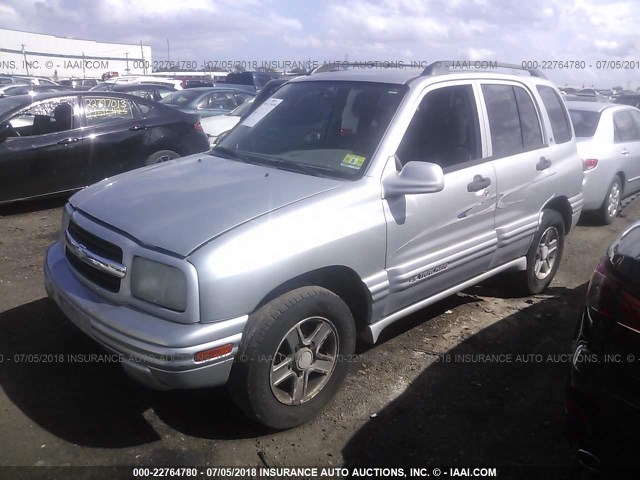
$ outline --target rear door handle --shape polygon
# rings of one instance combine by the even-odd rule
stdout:
[[[536,170],[541,171],[542,171],[550,167],[552,164],[551,160],[548,159],[544,157],[540,157],[540,159],[536,166]]]
[[[472,182],[467,185],[468,192],[477,192],[487,188],[491,185],[491,181],[488,177],[483,177],[480,175],[475,175]]]
[[[628,156],[630,152],[625,148],[621,151],[621,155]]]
[[[68,138],[58,141],[57,144],[60,145],[66,145],[77,142],[81,139],[77,137],[70,137],[72,138]]]
[[[134,131],[143,130],[147,128],[147,126],[141,125],[137,125],[130,128],[129,129],[130,131]]]

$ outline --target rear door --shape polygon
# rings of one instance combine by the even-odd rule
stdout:
[[[25,198],[69,190],[81,187],[87,184],[88,159],[83,150],[83,134],[78,113],[77,96],[70,95],[41,101],[33,104],[17,113],[9,121],[21,136],[10,137],[0,144],[0,201]]]
[[[472,82],[449,82],[428,88],[420,103],[397,151],[397,157],[403,165],[410,161],[424,161],[438,164],[444,169],[444,190],[434,193],[402,196],[384,199],[384,208],[387,225],[387,268],[390,287],[390,294],[384,314],[388,314],[461,283],[488,270],[496,245],[494,222],[496,202],[496,176],[492,163],[483,157],[480,123],[478,113],[477,92]]]
[[[88,160],[90,168],[90,182],[94,183],[103,179],[137,167],[143,166],[146,158],[149,154],[146,146],[149,133],[149,126],[144,118],[140,114],[134,102],[127,98],[107,95],[93,94],[83,94],[80,99],[84,114],[85,136],[88,149]]]
[[[550,158],[547,146],[543,139],[543,122],[531,91],[521,83],[510,81],[481,81],[481,87],[490,142],[489,154],[496,171],[499,190],[495,215],[498,248],[491,266],[497,266],[524,255],[538,226],[539,214],[542,207],[555,193],[556,184],[554,177],[557,166],[553,162],[556,158]]]
[[[623,170],[627,175],[626,184],[624,187],[624,194],[627,195],[640,190],[640,112],[629,110],[624,110],[613,113],[614,131],[614,153],[623,159]]]

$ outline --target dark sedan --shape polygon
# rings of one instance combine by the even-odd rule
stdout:
[[[197,113],[202,117],[206,117],[228,113],[240,105],[246,100],[255,96],[255,93],[240,88],[214,87],[199,87],[180,90],[175,92],[162,99],[160,102],[188,113]]]
[[[578,448],[579,458],[583,464],[602,473],[611,473],[620,468],[640,468],[638,453],[640,449],[640,223],[636,223],[619,237],[602,258],[591,278],[588,290],[586,303],[577,330],[574,345],[572,366],[566,404],[568,432]],[[616,475],[612,478],[624,478]]]
[[[636,107],[636,108],[640,108],[640,93],[632,93],[628,94],[624,94],[620,95],[615,99],[615,103],[629,105]]]
[[[171,85],[167,84],[147,83],[127,83],[123,84],[103,83],[90,89],[90,91],[109,91],[134,95],[150,100],[159,101],[166,97],[172,93],[177,91],[177,89]]]
[[[187,114],[154,102],[126,94],[99,92],[69,92],[62,94],[24,95],[0,99],[0,203],[77,189],[122,172],[154,163],[208,150],[209,145],[197,115]]]
[[[0,98],[11,96],[30,94],[53,92],[69,91],[71,88],[67,86],[59,85],[15,85],[3,89],[1,95],[0,93]]]

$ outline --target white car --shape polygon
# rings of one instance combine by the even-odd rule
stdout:
[[[568,109],[575,130],[578,152],[583,160],[584,180],[583,178],[584,211],[596,211],[602,224],[610,224],[619,212],[622,199],[640,191],[640,110],[631,106],[597,102],[568,102]]]
[[[251,97],[235,109],[226,114],[203,118],[201,120],[201,125],[209,140],[211,146],[215,145],[219,136],[233,128],[240,120],[243,114],[248,111],[255,97]]]

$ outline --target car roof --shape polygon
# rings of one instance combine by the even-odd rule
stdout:
[[[292,82],[307,81],[332,81],[336,80],[343,81],[369,82],[395,84],[404,84],[416,77],[420,76],[423,70],[411,69],[393,69],[357,68],[346,70],[321,72],[293,78],[288,81]]]
[[[241,88],[222,86],[208,87],[204,87],[195,87],[187,89],[182,90],[182,92],[189,91],[203,92],[218,91],[228,90],[232,91],[236,91],[244,93],[255,93]]]
[[[72,96],[76,97],[80,95],[85,96],[93,96],[121,98],[137,101],[144,100],[140,97],[124,93],[107,91],[78,91],[70,89],[66,91],[47,92],[37,93],[34,95],[27,94],[17,95],[10,97],[16,100],[20,100],[20,104],[17,108],[21,108],[35,102],[45,100],[54,99],[60,97],[67,97]]]
[[[541,76],[522,74],[523,70],[518,70],[519,73],[498,73],[485,70],[470,71],[466,70],[428,74],[424,74],[424,70],[418,69],[409,69],[393,68],[387,69],[379,68],[357,67],[353,69],[313,73],[305,76],[296,77],[290,80],[290,83],[310,81],[347,81],[381,83],[403,85],[419,79],[424,81],[461,80],[477,79],[482,80],[516,80],[526,83],[552,85],[547,79]]]
[[[577,110],[584,111],[601,112],[605,110],[605,109],[617,107],[630,107],[623,105],[604,102],[575,101],[570,101],[572,102],[567,102],[567,108],[570,110]]]

